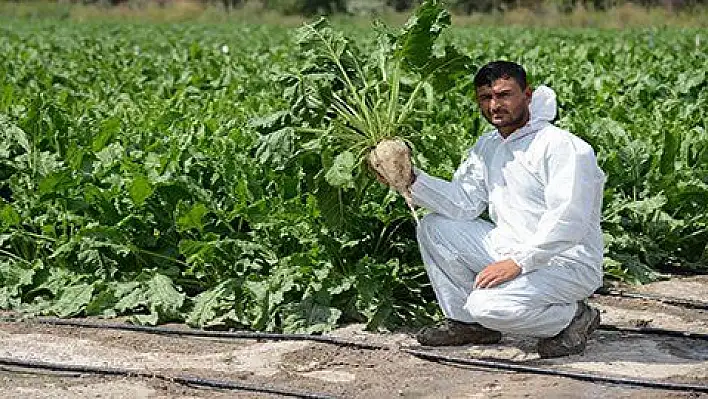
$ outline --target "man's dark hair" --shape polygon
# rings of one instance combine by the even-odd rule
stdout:
[[[526,89],[527,86],[526,73],[522,66],[513,62],[505,61],[493,61],[480,68],[474,78],[474,83],[477,88],[484,86],[491,86],[493,82],[499,79],[513,79],[518,83],[522,90]]]

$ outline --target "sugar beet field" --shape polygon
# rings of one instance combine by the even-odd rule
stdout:
[[[312,140],[291,127],[317,107],[319,86],[302,77],[309,65],[296,28],[236,25],[92,23],[70,24],[59,21],[5,21],[0,29],[0,298],[0,308],[53,316],[129,316],[135,324],[182,322],[198,327],[226,326],[289,332],[322,332],[351,320],[373,327],[417,326],[436,317],[437,308],[416,245],[413,220],[401,197],[368,178],[338,187],[329,184],[338,164],[329,153],[313,150]],[[630,31],[450,28],[440,37],[437,49],[449,43],[478,65],[501,57],[525,64],[533,84],[549,84],[559,95],[559,124],[591,142],[608,177],[604,200],[605,262],[606,276],[630,282],[649,282],[658,272],[708,271],[708,35],[707,31],[656,29]],[[470,77],[461,76],[450,88],[421,96],[415,127],[422,138],[414,143],[416,164],[433,174],[449,177],[474,139],[487,128],[475,106]],[[376,28],[338,25],[362,57],[377,51]]]

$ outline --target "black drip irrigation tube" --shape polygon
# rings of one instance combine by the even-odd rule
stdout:
[[[708,310],[708,302],[704,301],[689,299],[663,296],[651,294],[645,294],[614,289],[603,288],[597,290],[595,293],[602,296],[610,296],[657,301],[671,305],[689,308]]]
[[[47,370],[57,372],[68,372],[109,376],[152,378],[195,387],[210,388],[244,391],[300,398],[315,399],[327,399],[335,397],[328,394],[316,393],[262,385],[256,385],[226,380],[207,379],[189,376],[172,376],[135,370],[126,369],[52,363],[39,361],[22,360],[0,357],[0,365],[32,370]]]
[[[609,376],[531,366],[508,361],[451,357],[424,350],[407,347],[398,347],[400,351],[426,360],[461,366],[469,366],[534,374],[556,376],[597,383],[606,383],[669,390],[708,393],[708,385],[679,383]],[[334,337],[302,334],[284,334],[243,331],[233,332],[191,330],[112,323],[98,323],[50,318],[31,318],[23,320],[14,319],[5,321],[22,321],[53,325],[103,329],[125,330],[156,334],[235,339],[274,340],[305,340],[369,350],[395,350],[396,347],[382,345],[362,343]],[[227,389],[244,389],[259,392],[269,392],[274,388],[264,388],[270,391],[256,391],[261,388],[250,385],[223,381],[207,380],[191,377],[168,377],[145,373],[140,374],[132,371],[124,371],[130,375],[155,377],[184,384]],[[708,334],[702,334],[671,330],[640,328],[623,328],[610,325],[603,325],[599,327],[604,330],[645,334],[657,334],[707,340]],[[283,390],[277,394],[299,397],[311,398],[330,397],[322,394],[299,392]],[[70,369],[57,369],[57,371],[77,371]],[[97,373],[101,374],[101,369],[96,367]],[[212,385],[206,385],[210,381],[215,383]],[[4,360],[0,359],[0,365]]]
[[[633,333],[649,335],[657,335],[704,340],[708,340],[708,334],[704,333],[690,332],[689,331],[673,330],[650,327],[639,327],[635,328],[627,327],[619,327],[614,325],[604,324],[599,325],[600,330],[621,332],[626,333]]]
[[[518,372],[543,375],[558,376],[579,380],[588,381],[595,383],[607,383],[669,390],[708,393],[708,385],[677,383],[610,376],[537,367],[519,364],[511,362],[502,362],[494,360],[475,359],[454,357],[408,348],[402,348],[401,351],[427,360],[458,365],[472,366]]]
[[[241,339],[264,340],[281,341],[285,340],[292,341],[312,341],[336,345],[346,347],[355,347],[360,349],[377,350],[387,348],[381,345],[361,343],[324,335],[292,334],[271,333],[247,331],[215,331],[192,329],[184,329],[161,327],[136,325],[119,323],[97,323],[77,320],[37,317],[24,320],[18,320],[14,319],[10,321],[24,321],[52,325],[130,331],[167,335],[190,336],[206,338]]]
[[[155,334],[190,336],[212,338],[237,339],[272,340],[276,341],[283,340],[313,341],[347,347],[353,347],[372,350],[389,349],[386,346],[352,341],[335,337],[320,335],[271,333],[246,331],[215,331],[191,329],[183,329],[115,323],[99,323],[77,320],[38,317],[26,320],[42,324],[90,328],[134,331]],[[702,333],[646,327],[632,328],[603,324],[598,328],[602,330],[629,333],[659,335],[704,340],[708,340],[708,334]]]

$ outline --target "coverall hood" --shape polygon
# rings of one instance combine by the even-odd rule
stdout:
[[[531,102],[529,106],[530,118],[530,123],[534,124],[538,122],[550,122],[555,119],[557,106],[556,97],[554,90],[547,86],[541,85],[533,91]]]

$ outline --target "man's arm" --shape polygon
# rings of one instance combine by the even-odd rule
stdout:
[[[415,179],[411,189],[412,198],[415,204],[453,219],[465,219],[470,220],[476,218],[486,209],[488,198],[484,176],[484,166],[478,152],[477,146],[470,151],[469,156],[456,171],[452,181],[448,181],[431,176],[421,170],[415,169]]]
[[[561,142],[557,143],[546,160],[545,165],[546,187],[544,192],[546,209],[540,220],[535,234],[531,236],[527,242],[512,258],[525,273],[547,265],[551,258],[576,245],[583,239],[596,222],[591,220],[596,208],[601,208],[604,175],[599,168],[592,148],[583,141],[565,137]]]

